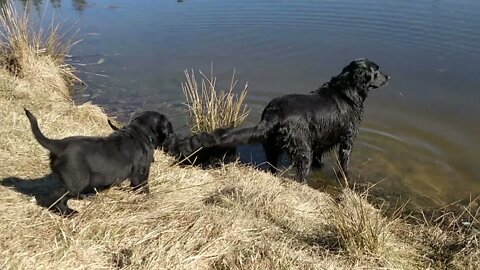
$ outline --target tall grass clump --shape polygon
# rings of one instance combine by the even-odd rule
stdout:
[[[185,69],[186,82],[182,83],[182,89],[187,101],[187,106],[189,111],[191,124],[190,127],[193,132],[199,132],[204,131],[208,132],[217,128],[232,127],[236,127],[245,120],[250,111],[244,103],[247,94],[248,84],[247,82],[239,94],[236,93],[235,89],[238,82],[235,78],[235,70],[233,73],[231,81],[228,89],[218,91],[216,86],[217,78],[213,76],[213,70],[209,78],[201,71],[199,72],[202,78],[199,85],[195,77],[195,74],[192,69],[191,74]]]
[[[43,27],[41,21],[36,28],[31,20],[28,7],[26,6],[23,14],[19,14],[12,3],[9,2],[1,6],[0,13],[0,65],[14,75],[21,77],[26,76],[26,73],[35,72],[35,67],[31,68],[38,63],[36,57],[47,57],[58,67],[62,77],[67,83],[72,83],[80,80],[76,75],[72,66],[65,63],[68,51],[78,42],[74,40],[74,35],[71,30],[61,28],[61,23],[57,23],[51,22],[47,28]]]
[[[380,210],[372,206],[367,200],[368,192],[358,193],[349,188],[345,188],[339,197],[337,202],[332,209],[331,218],[331,223],[332,229],[338,240],[341,249],[354,258],[364,258],[365,256],[383,260],[388,263],[392,263],[398,260],[398,247],[392,244],[396,242],[394,232],[400,221],[397,214],[391,217],[384,216]]]

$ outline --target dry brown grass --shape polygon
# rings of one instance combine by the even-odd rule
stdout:
[[[232,127],[236,127],[245,120],[250,111],[244,103],[247,94],[248,84],[247,82],[242,91],[237,95],[235,88],[238,82],[235,78],[235,72],[234,70],[228,90],[222,90],[218,91],[216,88],[217,78],[213,76],[213,70],[209,78],[200,71],[201,79],[200,86],[195,77],[194,70],[190,74],[187,69],[185,72],[186,82],[182,83],[182,89],[187,101],[187,105],[191,121],[190,125],[193,132],[197,132],[204,131],[208,132],[217,128]]]
[[[74,40],[75,35],[69,30],[62,28],[60,23],[54,23],[53,19],[46,30],[42,27],[34,28],[34,24],[31,22],[28,5],[25,6],[25,11],[20,15],[10,1],[8,3],[1,6],[0,13],[0,23],[2,30],[0,37],[0,64],[3,68],[20,77],[24,76],[29,77],[30,73],[35,73],[36,71],[34,63],[38,57],[43,57],[48,56],[49,60],[54,62],[63,80],[70,84],[81,80],[75,75],[73,67],[64,63],[68,51],[79,41]],[[33,69],[28,68],[33,67]]]
[[[150,175],[151,194],[147,196],[132,193],[128,188],[117,187],[84,200],[71,200],[72,207],[81,212],[75,218],[60,218],[37,204],[55,181],[49,174],[48,153],[34,140],[22,107],[28,107],[38,118],[41,128],[47,136],[57,138],[73,135],[102,135],[110,132],[105,115],[99,107],[88,104],[77,106],[67,97],[68,87],[60,70],[62,64],[46,55],[31,54],[35,57],[21,68],[37,71],[19,76],[0,68],[0,181],[0,269],[421,269],[438,266],[425,258],[426,242],[430,236],[423,238],[422,228],[432,229],[432,226],[410,226],[398,219],[384,217],[380,210],[373,208],[363,196],[346,189],[336,198],[303,185],[237,164],[209,170],[187,167],[172,166],[173,159],[157,150]],[[471,234],[470,239],[454,256],[451,265],[478,270],[478,244],[476,234]],[[441,243],[447,243],[451,238],[434,237]],[[413,241],[408,235],[416,235]]]
[[[361,256],[365,254],[377,254],[381,256],[388,253],[389,245],[392,241],[394,237],[390,229],[396,225],[397,220],[384,217],[378,209],[373,208],[367,201],[367,193],[359,194],[350,189],[345,189],[339,198],[335,208],[332,209],[333,224],[333,228],[339,237],[339,244],[349,253],[354,256]]]
[[[426,262],[434,268],[443,269],[480,269],[480,207],[478,203],[480,199],[478,196],[460,211],[453,212],[443,208],[433,212],[428,216],[421,209],[422,218],[418,220],[419,226],[404,235],[409,235],[415,243],[421,255]]]

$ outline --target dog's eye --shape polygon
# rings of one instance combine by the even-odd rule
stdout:
[[[374,79],[376,79],[378,75],[378,73],[375,73],[374,75]]]

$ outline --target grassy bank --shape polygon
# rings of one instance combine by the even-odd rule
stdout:
[[[423,269],[427,268],[480,269],[480,254],[477,235],[456,230],[445,230],[433,224],[412,225],[397,217],[388,217],[367,202],[366,194],[359,194],[347,189],[335,197],[282,178],[237,164],[211,170],[173,166],[171,158],[157,151],[150,175],[151,194],[147,196],[134,194],[126,188],[117,187],[85,200],[71,200],[71,205],[81,213],[77,216],[69,219],[58,217],[39,205],[43,196],[55,182],[49,174],[48,153],[33,139],[23,108],[28,107],[38,118],[41,129],[48,137],[59,138],[72,135],[103,135],[111,132],[106,121],[107,117],[99,107],[91,104],[76,105],[71,99],[69,88],[72,77],[64,71],[66,67],[56,54],[50,54],[33,46],[22,46],[20,51],[15,51],[3,40],[1,59],[13,59],[17,68],[12,69],[9,61],[2,61],[0,74],[0,269],[288,269],[386,269]]]

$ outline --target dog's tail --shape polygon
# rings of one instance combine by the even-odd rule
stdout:
[[[193,155],[197,152],[202,148],[204,149],[220,145],[221,136],[229,129],[227,128],[218,128],[211,132],[203,132],[195,134],[190,135],[185,137],[181,137],[177,135],[172,136],[169,140],[170,145],[167,146],[167,152],[174,156],[181,157],[187,157]]]
[[[109,125],[112,130],[117,131],[120,129],[121,128],[119,128],[112,123],[110,119],[107,120]]]
[[[60,145],[58,140],[53,140],[46,137],[43,134],[40,130],[38,124],[36,117],[28,110],[24,108],[27,118],[29,119],[31,126],[31,128],[35,138],[39,143],[41,145],[53,153],[59,153],[62,149]]]
[[[221,146],[234,146],[240,144],[246,144],[263,142],[267,138],[268,134],[274,130],[278,125],[278,119],[273,119],[269,121],[262,120],[258,125],[252,127],[233,129],[229,131],[222,135],[221,140]]]

